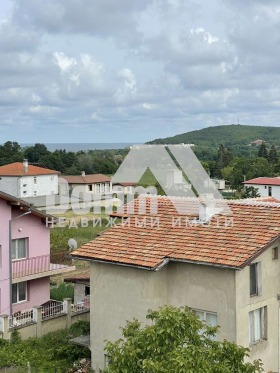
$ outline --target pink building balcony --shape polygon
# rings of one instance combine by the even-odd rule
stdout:
[[[69,266],[62,264],[58,264],[50,263],[50,255],[45,255],[39,256],[20,260],[13,261],[12,266],[12,282],[15,283],[31,280],[38,278],[59,274],[64,272],[68,272],[73,270],[76,268],[73,266]]]

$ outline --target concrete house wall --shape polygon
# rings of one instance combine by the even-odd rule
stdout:
[[[57,173],[52,175],[48,175],[20,176],[0,176],[0,190],[4,192],[12,195],[18,198],[30,197],[39,196],[49,195],[58,193],[58,177]]]
[[[265,185],[249,184],[243,184],[248,187],[250,187],[251,186],[257,189],[258,189],[258,193],[259,193],[261,197],[268,197],[269,195],[269,185]],[[279,200],[280,200],[280,186],[278,185],[271,185],[271,197],[275,198]]]
[[[279,318],[279,303],[277,296],[280,292],[279,283],[280,285],[280,251],[279,252],[279,259],[273,259],[273,248],[277,246],[279,251],[280,249],[280,242],[273,245],[252,262],[254,263],[261,262],[261,294],[256,296],[250,296],[250,270],[249,266],[245,267],[242,271],[236,271],[236,330],[237,336],[236,343],[250,348],[250,360],[261,358],[267,371],[278,372],[280,367],[279,362]],[[267,340],[257,342],[251,346],[249,344],[249,312],[267,305]]]
[[[121,337],[120,326],[125,326],[127,320],[137,319],[146,323],[145,317],[148,309],[156,309],[167,304],[171,304],[175,306],[187,306],[197,309],[217,313],[221,332],[218,339],[226,338],[235,341],[235,277],[234,270],[180,263],[171,263],[157,272],[134,268],[105,264],[91,263],[91,304],[99,305],[91,308],[91,332],[93,369],[104,369],[104,340],[114,341]]]
[[[49,228],[42,222],[41,218],[29,214],[11,222],[12,232],[12,239],[26,238],[28,242],[27,247],[27,257],[29,258],[42,256],[50,254],[50,235]],[[0,245],[1,249],[0,256],[0,293],[1,297],[0,302],[0,314],[8,314],[9,312],[10,297],[9,266],[9,220],[15,218],[23,213],[23,210],[15,209],[5,201],[0,199],[0,220],[1,224],[0,235]],[[27,282],[27,300],[13,305],[13,312],[24,310],[43,303],[49,300],[50,293],[49,292],[49,276],[36,279]],[[18,262],[23,261],[26,259],[18,260]]]

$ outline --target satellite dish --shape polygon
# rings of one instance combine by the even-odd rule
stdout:
[[[76,249],[78,245],[77,244],[76,240],[72,238],[71,237],[68,241],[68,245],[70,249],[71,250],[72,250]]]

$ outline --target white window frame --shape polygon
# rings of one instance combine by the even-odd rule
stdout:
[[[16,289],[16,298],[17,298],[16,302],[13,302],[13,304],[21,303],[22,302],[26,302],[27,300],[27,283],[25,280],[24,282],[20,282],[12,285],[12,300],[14,297],[14,289]],[[25,298],[23,299],[19,299],[19,286],[22,286],[23,284],[24,288]]]
[[[251,345],[256,343],[267,339],[267,306],[262,307],[249,312],[249,344]]]
[[[250,293],[250,297],[259,296],[261,295],[262,291],[262,277],[261,266],[261,262],[255,262],[257,263],[252,263],[249,268],[249,279]],[[252,289],[253,287],[251,275],[251,271],[253,268],[254,267],[255,268],[255,272],[254,287],[255,291]]]
[[[205,322],[206,324],[207,325],[213,327],[218,325],[218,317],[217,313],[198,309],[192,309],[193,312],[197,315],[200,320]],[[215,325],[211,324],[208,321],[207,323],[208,316],[215,316],[216,318],[216,320]],[[217,333],[215,336],[211,337],[212,340],[217,340]]]
[[[17,239],[13,239],[12,242],[12,260],[14,261],[19,260],[23,260],[27,258],[28,242],[27,238],[21,238]],[[21,257],[19,257],[19,247],[18,245],[19,241],[24,242],[25,250],[25,256]],[[15,247],[14,245],[15,243]],[[15,249],[15,253],[14,251]]]

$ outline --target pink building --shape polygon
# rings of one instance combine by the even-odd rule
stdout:
[[[74,267],[50,263],[50,229],[48,225],[48,221],[51,217],[36,209],[26,202],[0,191],[0,220],[1,224],[0,235],[0,315],[10,314],[11,307],[13,313],[29,309],[47,302],[50,298],[50,276],[56,274],[74,269]],[[10,276],[10,268],[12,268],[12,273]],[[10,292],[11,286],[12,282],[12,291]],[[10,294],[12,294],[12,303],[11,298]]]

